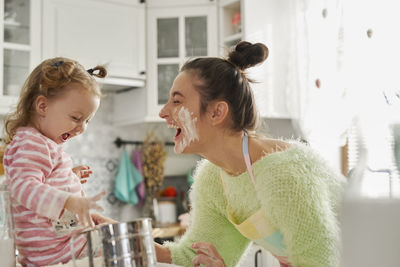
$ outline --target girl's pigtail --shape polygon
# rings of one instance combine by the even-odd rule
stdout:
[[[107,73],[106,69],[102,66],[97,66],[95,67],[87,70],[87,71],[90,75],[95,76],[101,78],[102,78],[106,77]]]

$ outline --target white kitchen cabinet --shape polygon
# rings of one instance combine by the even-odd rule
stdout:
[[[0,31],[3,37],[0,42],[1,49],[0,50],[0,85],[0,116],[10,111],[10,109],[17,101],[22,85],[32,69],[40,62],[40,28],[41,1],[33,0],[0,0]]]
[[[286,83],[288,51],[289,38],[287,1],[261,0],[254,0],[250,1],[240,0],[222,0],[219,4],[219,11],[220,33],[219,38],[220,54],[225,57],[229,49],[241,40],[252,42],[261,42],[267,45],[270,53],[268,59],[262,64],[247,70],[249,76],[258,82],[251,85],[252,86],[258,108],[262,117],[269,118],[290,118],[286,103]]]
[[[270,253],[261,247],[257,245],[253,244],[252,243],[246,252],[246,253],[240,261],[240,265],[239,263],[238,266],[243,267],[280,267],[280,265],[276,258]]]
[[[208,56],[217,56],[217,39],[218,35],[217,24],[217,5],[213,2],[201,0],[197,1],[173,1],[168,4],[158,1],[148,1],[147,11],[147,83],[145,88],[135,89],[128,92],[115,95],[115,115],[114,113],[115,123],[119,125],[152,121],[159,121],[158,113],[163,105],[167,102],[169,95],[169,91],[172,85],[174,79],[177,75],[182,64],[191,57]]]
[[[63,56],[77,60],[88,69],[102,63],[107,67],[109,78],[103,82],[111,85],[114,80],[119,87],[125,87],[122,78],[127,79],[127,87],[132,85],[132,80],[139,81],[136,86],[143,86],[145,77],[145,6],[138,1],[118,0],[45,0],[43,6],[43,45],[42,49],[44,58],[49,58],[57,56]]]

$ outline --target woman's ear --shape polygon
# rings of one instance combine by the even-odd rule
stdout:
[[[48,100],[45,96],[41,95],[37,97],[34,104],[35,106],[35,110],[39,116],[45,116],[47,112],[48,108]]]
[[[228,104],[224,101],[219,101],[212,104],[209,111],[211,122],[213,126],[217,125],[223,122],[227,116],[228,114],[229,108]]]

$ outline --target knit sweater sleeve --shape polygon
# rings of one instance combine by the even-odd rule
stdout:
[[[41,138],[28,133],[20,138],[18,136],[14,137],[15,141],[8,145],[5,154],[3,162],[6,170],[7,182],[10,187],[10,191],[12,196],[15,201],[27,208],[42,216],[53,219],[58,219],[62,213],[66,200],[70,194],[68,192],[62,191],[45,183],[46,177],[48,177],[54,168],[51,156],[52,152],[46,142]],[[20,133],[22,136],[24,133]]]
[[[198,166],[194,178],[194,183],[190,195],[191,200],[193,207],[191,211],[191,223],[187,231],[178,242],[165,244],[170,248],[173,263],[179,265],[188,266],[192,266],[192,259],[196,256],[195,252],[190,248],[192,244],[199,241],[212,243],[216,248],[225,261],[226,266],[235,266],[243,253],[249,244],[249,240],[243,237],[229,221],[226,217],[226,202],[224,198],[218,169],[208,161],[204,160]]]
[[[304,150],[300,153],[296,152],[281,153],[283,158],[277,156],[272,158],[264,172],[269,174],[271,179],[261,179],[257,181],[262,189],[258,192],[262,207],[270,218],[272,223],[281,231],[290,256],[289,258],[293,266],[322,267],[338,267],[340,244],[340,235],[337,218],[335,211],[338,197],[341,193],[340,189],[344,183],[344,177],[329,168],[327,164],[318,156],[309,150]]]

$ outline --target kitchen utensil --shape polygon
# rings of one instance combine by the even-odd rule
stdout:
[[[175,198],[167,199],[169,198],[163,198],[158,201],[158,222],[162,224],[171,223],[175,223],[176,221],[177,216],[176,211],[176,207]]]
[[[97,266],[93,263],[99,260],[97,259],[102,257],[103,266],[110,267],[156,267],[156,257],[152,234],[152,226],[150,218],[143,218],[128,222],[124,222],[112,224],[108,224],[99,226],[95,229],[84,232],[73,238],[75,240],[81,235],[85,235],[87,242],[87,251],[85,257],[90,267]]]

